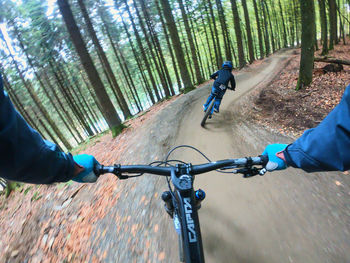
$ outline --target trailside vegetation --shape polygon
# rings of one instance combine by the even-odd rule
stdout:
[[[70,150],[89,138],[109,129],[116,135],[124,128],[123,121],[147,109],[158,102],[182,92],[189,92],[197,85],[209,79],[210,74],[218,69],[225,60],[231,60],[236,68],[241,68],[255,60],[264,58],[282,48],[301,48],[301,59],[297,89],[309,85],[312,79],[314,49],[318,47],[316,40],[322,45],[322,55],[326,55],[337,44],[345,41],[350,29],[350,2],[346,0],[291,0],[193,0],[113,0],[61,0],[51,1],[29,0],[18,1],[0,0],[0,69],[5,88],[16,108],[31,126],[45,138],[59,145],[65,150]],[[337,62],[338,58],[327,58]]]

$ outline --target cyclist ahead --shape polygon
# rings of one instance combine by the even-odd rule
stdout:
[[[206,102],[203,106],[204,111],[206,111],[210,103],[215,96],[215,101],[214,106],[211,111],[209,118],[210,118],[214,111],[218,113],[219,113],[219,107],[221,103],[223,97],[227,89],[235,90],[236,82],[235,84],[235,79],[232,73],[231,72],[233,68],[232,62],[230,61],[225,61],[222,66],[222,69],[214,73],[210,76],[210,78],[215,80],[210,94]],[[229,88],[228,86],[229,82],[231,83],[231,87]]]

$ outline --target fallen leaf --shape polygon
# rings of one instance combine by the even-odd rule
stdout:
[[[165,252],[161,252],[160,254],[159,252],[158,259],[159,261],[163,261],[165,258]]]
[[[159,229],[159,227],[157,223],[154,227],[154,232],[157,233]]]

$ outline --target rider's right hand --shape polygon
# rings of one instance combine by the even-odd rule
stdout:
[[[288,145],[289,144],[271,144],[267,146],[262,154],[263,155],[268,155],[269,161],[266,166],[266,170],[272,172],[270,171],[286,169],[287,165],[283,152]]]
[[[73,157],[75,164],[74,178],[72,178],[72,180],[80,183],[91,183],[95,182],[98,178],[94,171],[95,164],[99,164],[97,160],[91,155],[83,154],[79,154],[81,155],[77,155],[73,156]]]

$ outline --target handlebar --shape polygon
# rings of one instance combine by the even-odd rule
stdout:
[[[129,176],[122,174],[127,173],[147,173],[165,176],[171,176],[171,171],[175,169],[175,174],[189,174],[193,175],[200,174],[208,172],[219,169],[229,169],[244,168],[242,169],[238,169],[233,171],[233,173],[240,173],[245,175],[245,177],[250,177],[258,174],[262,175],[266,172],[265,168],[258,169],[253,165],[262,165],[264,168],[268,161],[267,155],[261,155],[257,157],[247,157],[243,158],[222,160],[203,164],[196,165],[188,164],[179,164],[174,167],[162,167],[147,165],[131,165],[121,166],[123,165],[106,166],[98,164],[94,166],[94,171],[97,176],[107,173],[112,173],[116,175],[121,179],[127,179]]]

